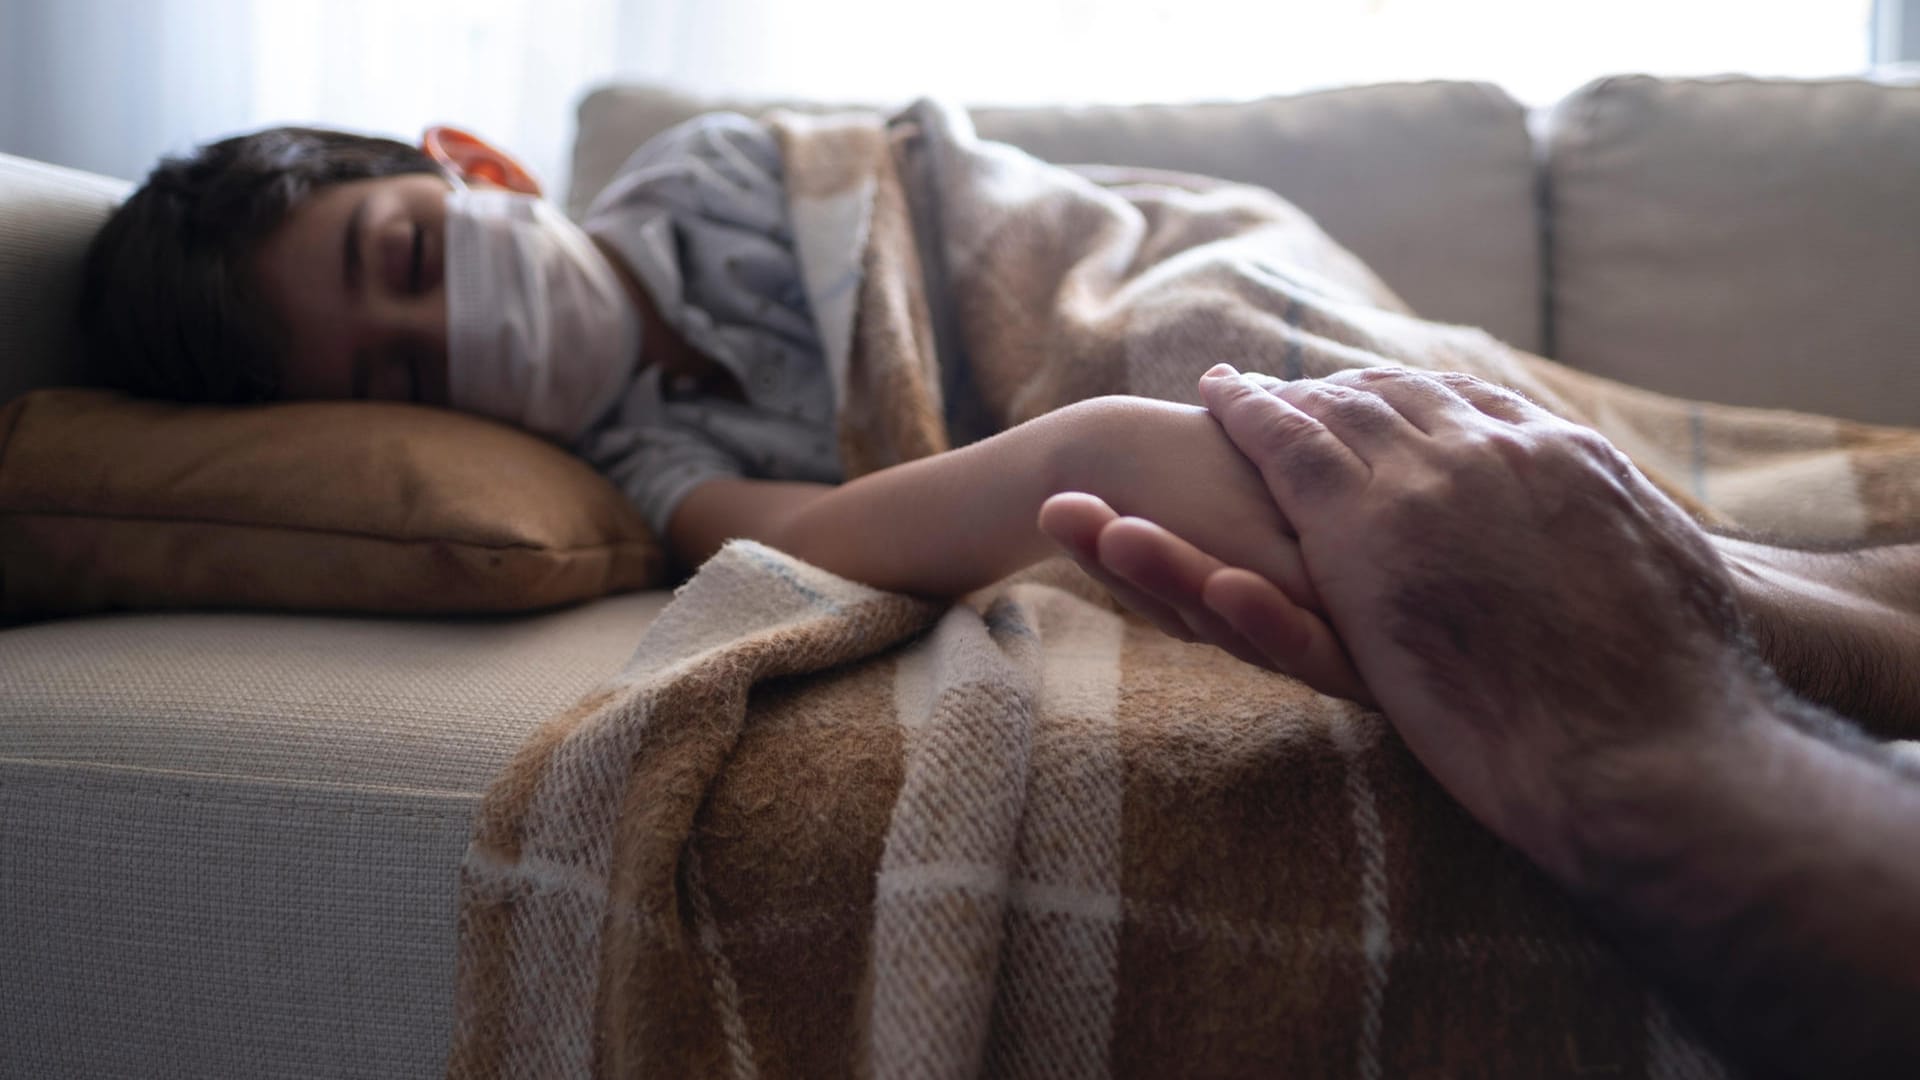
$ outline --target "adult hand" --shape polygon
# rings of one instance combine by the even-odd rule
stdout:
[[[1699,736],[1754,710],[1762,690],[1738,643],[1738,617],[1729,574],[1705,535],[1598,434],[1556,418],[1514,394],[1471,378],[1378,367],[1286,384],[1254,381],[1222,366],[1201,381],[1202,395],[1229,437],[1259,468],[1278,507],[1296,533],[1305,567],[1325,611],[1368,688],[1425,766],[1477,817],[1564,879],[1577,876],[1576,806],[1619,751]],[[1222,568],[1203,582],[1199,599],[1244,641],[1263,653],[1271,631],[1259,618],[1278,611],[1270,586],[1245,572]]]
[[[1054,495],[1042,505],[1038,526],[1123,604],[1177,640],[1209,643],[1249,663],[1295,677],[1316,691],[1370,705],[1376,704],[1326,622],[1315,612],[1294,602],[1280,586],[1249,570],[1233,568],[1152,520],[1120,515],[1097,495],[1075,491]],[[1233,624],[1202,600],[1207,582],[1223,577],[1240,584],[1232,604]]]
[[[1233,442],[1259,467],[1322,606],[1382,709],[1426,767],[1467,809],[1561,882],[1686,1014],[1754,1068],[1787,1074],[1909,1076],[1920,1049],[1910,1017],[1920,998],[1920,872],[1910,853],[1920,814],[1913,770],[1836,720],[1780,694],[1741,641],[1729,564],[1697,527],[1601,438],[1477,380],[1385,369],[1272,388],[1223,370],[1202,381],[1202,395]],[[1246,618],[1247,605],[1284,604],[1266,580],[1225,568],[1145,594],[1151,602],[1207,608],[1244,647],[1257,648],[1266,631]],[[1883,595],[1919,581],[1920,549],[1894,548],[1872,579]],[[1186,554],[1165,532],[1134,533],[1162,559]],[[1795,562],[1774,569],[1826,581],[1819,569]]]
[[[1256,521],[1231,509],[1244,501],[1235,469],[1213,468],[1218,482],[1196,487],[1191,475],[1208,470],[1184,461],[1173,470],[1188,491],[1202,496],[1196,506],[1168,506],[1162,492],[1141,500],[1134,491],[1119,491],[1145,517],[1121,513],[1092,489],[1102,487],[1099,469],[1078,468],[1065,490],[1043,503],[1038,527],[1125,606],[1177,640],[1208,643],[1248,663],[1297,678],[1319,692],[1371,705],[1376,704],[1320,612],[1320,605],[1300,563],[1293,529],[1275,509]],[[1104,469],[1117,469],[1132,481],[1142,467],[1165,458],[1174,447],[1204,441],[1189,433],[1147,430],[1152,413],[1136,407],[1119,428],[1120,444],[1098,429],[1075,443]],[[1200,540],[1220,548],[1218,527],[1208,536],[1187,534],[1197,511],[1240,539],[1240,551],[1264,548],[1270,553],[1264,563],[1242,561],[1228,573],[1229,563],[1202,549]],[[1286,381],[1250,372],[1244,377],[1269,390],[1284,386]],[[1201,595],[1213,580],[1225,606],[1210,608]],[[1271,500],[1256,472],[1251,473],[1252,498]],[[1221,609],[1234,613],[1233,624],[1222,617]],[[1228,453],[1241,456],[1223,437]]]
[[[1041,507],[1037,523],[1122,601],[1173,637],[1212,642],[1245,660],[1286,671],[1322,692],[1366,700],[1365,691],[1331,630],[1314,612],[1319,605],[1288,524],[1274,503],[1259,472],[1232,443],[1206,408],[1125,396],[1088,400],[1037,420],[1058,435],[1058,450],[1046,466],[1048,490],[1060,492]],[[1274,583],[1286,601],[1283,642],[1275,634],[1264,653],[1242,647],[1219,617],[1195,601],[1172,607],[1153,602],[1154,593],[1197,594],[1209,575],[1231,564]],[[1179,535],[1178,558],[1161,559],[1159,540],[1172,540],[1168,530]],[[1124,514],[1151,514],[1151,522]]]

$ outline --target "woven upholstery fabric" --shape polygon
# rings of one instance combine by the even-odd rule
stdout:
[[[1484,84],[1435,82],[1367,86],[1244,103],[1094,107],[979,108],[971,111],[979,133],[1054,162],[1138,166],[1196,173],[1269,187],[1304,209],[1425,317],[1478,326],[1525,350],[1540,351],[1542,307],[1535,164],[1524,110],[1501,90]],[[705,111],[728,109],[755,115],[773,106],[770,102],[695,98],[647,86],[612,86],[590,94],[580,105],[568,209],[577,217],[635,147],[669,126]],[[843,106],[785,103],[805,111],[832,111]]]
[[[1738,404],[1786,408],[1901,426],[1920,426],[1920,321],[1913,316],[1920,264],[1920,85],[1849,80],[1795,81],[1750,79],[1668,80],[1633,77],[1602,80],[1569,98],[1554,111],[1548,154],[1553,356],[1575,367],[1665,393]]]
[[[530,730],[618,668],[668,595],[656,590],[532,618],[419,621],[237,614],[128,615],[47,623],[0,633],[0,928],[0,1077],[423,1076],[441,1069],[450,1024],[456,873],[479,794]]]
[[[0,403],[29,388],[77,381],[78,372],[70,320],[79,288],[81,259],[88,239],[130,189],[126,182],[0,154]]]

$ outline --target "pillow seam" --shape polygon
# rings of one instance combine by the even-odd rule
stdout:
[[[21,425],[22,419],[30,404],[23,401],[16,407],[0,408],[0,412],[11,414],[11,418],[4,432],[0,432],[0,476],[5,474],[11,442]]]

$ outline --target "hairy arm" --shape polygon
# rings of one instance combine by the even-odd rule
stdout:
[[[1575,787],[1582,826],[1580,872],[1564,884],[1640,966],[1667,988],[1674,1001],[1737,1059],[1763,1072],[1810,1076],[1912,1076],[1920,1053],[1920,863],[1912,854],[1920,829],[1920,779],[1856,733],[1763,686],[1713,738],[1650,744],[1588,763]]]
[[[1462,377],[1373,369],[1269,389],[1225,370],[1203,380],[1202,393],[1287,511],[1332,621],[1387,716],[1428,770],[1473,814],[1556,879],[1730,1054],[1763,1071],[1812,1076],[1909,1076],[1920,1059],[1920,951],[1920,776],[1840,719],[1791,698],[1745,646],[1735,571],[1715,544],[1596,434],[1568,425],[1504,390]],[[1229,568],[1207,581],[1202,594],[1237,630],[1251,627],[1224,584],[1258,579]],[[1875,578],[1869,595],[1896,596],[1898,583]]]
[[[1740,600],[1763,657],[1794,693],[1854,720],[1882,738],[1920,739],[1920,679],[1913,674],[1920,661],[1920,543],[1898,543],[1833,550],[1797,550],[1742,537],[1720,536],[1714,541],[1733,572]]]

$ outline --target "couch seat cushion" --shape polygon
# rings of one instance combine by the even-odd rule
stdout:
[[[441,1070],[451,1021],[456,874],[478,796],[531,729],[616,670],[669,594],[654,590],[530,618],[427,621],[254,614],[125,615],[58,621],[0,633],[0,980],[0,1077],[432,1075]]]

